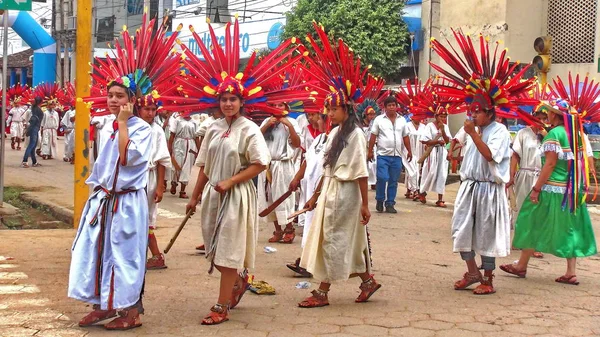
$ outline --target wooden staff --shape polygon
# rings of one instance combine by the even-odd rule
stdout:
[[[293,192],[292,190],[288,190],[280,197],[276,200],[268,207],[259,213],[259,217],[264,217],[274,211],[276,207],[277,207],[287,199]]]
[[[418,164],[423,164],[425,160],[429,157],[435,145],[433,146],[427,146],[427,147],[424,152],[420,159],[418,160]],[[434,141],[438,141],[442,136],[441,134],[438,134],[434,140]]]
[[[165,248],[164,253],[165,255],[169,252],[180,233],[192,215],[193,213],[191,209],[187,212],[187,213],[181,224],[179,226],[177,230],[171,239],[167,247]]]

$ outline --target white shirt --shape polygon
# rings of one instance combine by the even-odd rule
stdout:
[[[408,130],[404,129],[407,123],[404,117],[398,114],[397,115],[394,123],[388,118],[386,114],[382,114],[374,119],[370,132],[377,137],[377,156],[396,156],[400,157],[403,152],[403,137],[408,135]]]

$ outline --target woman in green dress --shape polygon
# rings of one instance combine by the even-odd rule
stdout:
[[[567,269],[565,274],[556,279],[556,282],[574,285],[579,285],[576,275],[576,258],[589,256],[597,253],[596,243],[589,214],[580,188],[578,200],[583,200],[576,208],[570,209],[571,204],[563,202],[570,199],[566,192],[569,179],[569,170],[574,164],[574,158],[583,158],[584,150],[580,147],[573,153],[564,123],[565,119],[563,115],[563,106],[561,110],[549,108],[548,118],[553,127],[543,140],[541,148],[543,152],[542,163],[543,167],[539,177],[530,194],[523,204],[516,222],[513,246],[522,249],[518,262],[500,266],[501,270],[522,278],[526,276],[529,259],[535,251],[553,254],[558,257],[567,258]],[[572,108],[564,106],[567,110]],[[581,135],[576,136],[581,139]]]

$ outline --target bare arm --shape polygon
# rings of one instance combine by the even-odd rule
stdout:
[[[173,145],[175,137],[175,134],[173,133],[171,133],[168,142],[168,149],[170,154],[172,155],[173,153]]]
[[[201,137],[195,137],[194,140],[196,147],[196,156],[199,152],[201,143],[200,138]]]
[[[518,164],[520,162],[520,158],[518,154],[515,152],[513,152],[510,162],[510,179],[508,185],[507,183],[507,187],[509,187],[514,184],[514,180],[517,172]]]
[[[375,145],[377,136],[375,134],[371,134],[370,137],[368,145],[368,160],[372,160],[374,155],[373,153],[373,149]]]
[[[301,164],[300,168],[290,183],[289,189],[295,191],[297,190],[301,179],[304,177],[306,169],[306,162],[304,159]]]
[[[491,152],[491,151],[487,145],[482,139],[480,135],[476,132],[469,134],[471,137],[478,150],[482,155],[488,162],[493,161],[493,156]]]
[[[165,168],[162,164],[157,164],[157,187],[154,198],[155,203],[159,203],[162,200],[165,188],[164,184],[163,183],[165,179]]]
[[[288,128],[290,135],[291,144],[293,148],[298,148],[301,146],[301,142],[300,138],[295,129],[290,122],[289,124],[288,122]]]
[[[404,136],[403,138],[403,142],[405,147],[407,150],[407,159],[410,163],[412,160],[412,150],[409,136]]]
[[[371,215],[369,210],[368,207],[368,177],[362,177],[364,178],[359,178],[358,181],[361,193],[362,202],[360,211],[361,213],[361,224],[364,225],[368,224]]]
[[[232,177],[226,180],[220,181],[215,188],[216,191],[220,193],[224,193],[236,185],[250,180],[266,169],[266,165],[258,164],[254,163],[256,164],[252,164],[245,169],[240,172]]]

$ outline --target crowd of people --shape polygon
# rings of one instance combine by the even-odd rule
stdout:
[[[431,64],[443,79],[416,80],[397,92],[382,90],[384,81],[361,69],[360,60],[343,41],[330,41],[323,27],[314,23],[315,37],[309,35],[312,53],[292,38],[261,59],[252,58],[244,70],[240,70],[238,20],[226,26],[225,42],[207,47],[198,40],[203,59],[182,45],[173,52],[178,32],[167,37],[166,26],[145,19],[133,38],[125,30],[115,56],[94,60],[92,95],[83,99],[91,108],[94,133],[93,169],[87,182],[93,189],[82,215],[73,245],[68,296],[94,305],[93,311],[80,320],[79,326],[88,326],[116,317],[103,327],[112,331],[139,327],[146,270],[167,268],[156,238],[157,205],[166,191],[188,201],[185,212],[201,223],[203,242],[197,247],[210,263],[208,272],[219,271],[220,279],[216,302],[201,322],[209,326],[227,321],[249,286],[249,269],[254,268],[259,222],[273,223],[274,232],[268,242],[290,244],[296,239],[296,221],[304,227],[298,259],[286,266],[302,276],[314,278],[320,285],[297,306],[308,308],[327,306],[331,286],[355,277],[360,279],[358,303],[366,302],[382,287],[371,270],[369,189],[375,189],[376,212],[396,213],[398,183],[404,167],[407,199],[426,204],[428,193],[437,194],[436,207],[447,208],[444,196],[450,160],[459,157],[461,185],[455,201],[451,227],[454,251],[465,261],[467,270],[453,288],[460,291],[476,284],[475,295],[494,294],[495,258],[508,256],[512,247],[522,250],[519,262],[501,266],[502,271],[525,278],[530,257],[548,253],[567,259],[567,271],[555,281],[576,286],[575,258],[596,254],[596,244],[585,202],[593,166],[589,143],[582,131],[582,122],[597,122],[600,104],[593,103],[600,93],[593,81],[585,80],[579,92],[555,79],[552,88],[539,87],[535,79],[527,79],[510,64],[504,53],[491,55],[486,39],[480,38],[481,54],[475,51],[471,38],[457,31],[458,51],[433,40],[432,47],[446,65]],[[51,92],[34,97],[27,132],[32,136],[25,154],[37,161],[29,149],[41,127],[42,155],[52,158],[59,121]],[[452,137],[448,124],[448,115],[461,113],[468,115],[460,131]],[[518,118],[528,125],[512,140],[503,118]],[[70,110],[61,121],[66,130],[73,130],[74,114]],[[186,191],[194,165],[200,167],[195,185]],[[17,105],[11,121],[24,121]],[[197,111],[207,111],[200,123],[195,118]],[[523,106],[532,106],[533,113],[524,112]],[[293,112],[302,114],[298,119],[290,117]],[[511,227],[516,232],[511,244]]]

